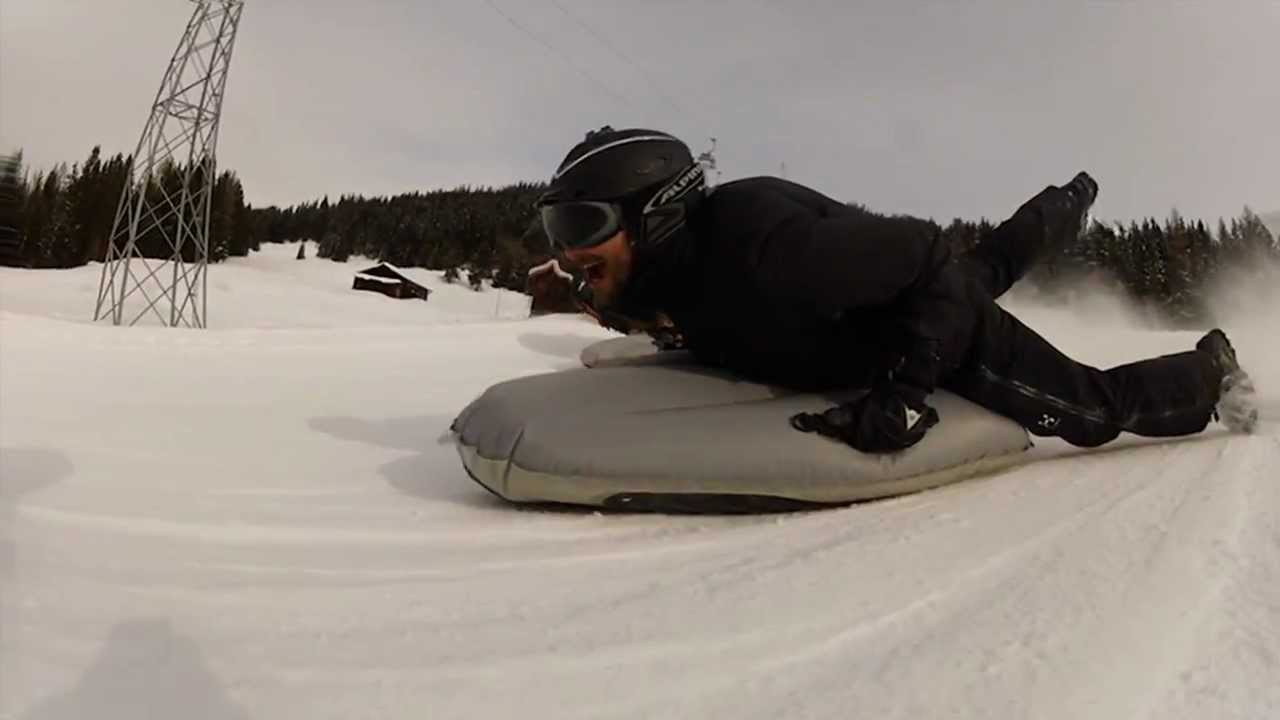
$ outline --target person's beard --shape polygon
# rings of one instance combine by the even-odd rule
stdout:
[[[687,286],[695,281],[697,258],[695,244],[687,229],[683,228],[656,248],[634,248],[629,271],[617,284],[617,288],[606,301],[595,306],[603,322],[607,316],[610,321],[629,328],[626,332],[642,331],[649,332],[670,325],[664,310],[666,304],[686,297],[697,288]]]

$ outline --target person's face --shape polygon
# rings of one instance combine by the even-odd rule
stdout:
[[[564,250],[564,257],[573,268],[584,274],[592,290],[594,304],[600,308],[606,308],[615,303],[619,297],[631,271],[632,261],[632,249],[624,231],[619,230],[616,234],[598,245],[586,248]]]

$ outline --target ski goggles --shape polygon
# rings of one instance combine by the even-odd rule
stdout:
[[[592,201],[566,201],[539,206],[545,231],[553,246],[568,250],[594,247],[614,236],[622,227],[622,208],[615,203]]]

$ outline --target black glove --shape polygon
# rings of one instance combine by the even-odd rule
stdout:
[[[876,387],[854,400],[841,404],[822,413],[800,413],[791,418],[792,426],[803,432],[813,432],[842,441],[860,451],[870,453],[896,452],[910,447],[922,439],[929,428],[938,423],[939,418],[935,409],[924,402],[925,391],[902,384],[886,383]]]
[[[686,348],[686,343],[683,333],[677,328],[670,325],[664,325],[648,331],[649,334],[655,346],[661,351],[665,351],[680,350]]]

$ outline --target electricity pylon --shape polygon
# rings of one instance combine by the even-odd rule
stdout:
[[[167,326],[206,327],[210,203],[216,178],[216,151],[221,109],[234,42],[243,7],[243,0],[192,0],[196,7],[166,71],[133,157],[114,221],[100,283],[94,320],[109,316],[114,324],[135,324],[150,313]],[[126,312],[126,301],[133,299],[136,311]]]

